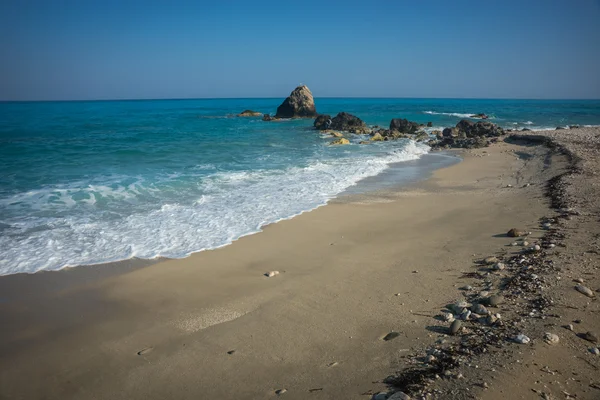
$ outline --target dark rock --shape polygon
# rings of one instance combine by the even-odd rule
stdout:
[[[265,121],[272,121],[274,118],[269,114],[264,114],[262,120]]]
[[[395,131],[402,133],[414,134],[419,128],[419,124],[415,122],[409,121],[406,119],[402,119],[396,118],[391,120],[390,125],[390,130]]]
[[[458,333],[462,326],[462,322],[459,320],[454,320],[449,328],[449,333],[452,335],[456,335],[454,334]]]
[[[442,136],[445,138],[456,137],[458,136],[458,129],[454,128],[445,128],[442,132]]]
[[[318,115],[313,124],[314,127],[319,130],[325,130],[329,129],[332,122],[331,117],[330,115],[325,114],[321,114],[319,115]]]
[[[491,307],[496,307],[503,302],[503,298],[501,296],[497,295],[493,295],[486,299],[486,301],[487,305]]]
[[[307,86],[303,85],[304,86],[298,86],[284,101],[277,109],[275,117],[284,118],[292,118],[315,117],[317,114],[312,93]]]
[[[580,125],[571,125],[570,124],[569,129],[575,129],[580,128]]]
[[[521,131],[531,131],[531,129],[527,128],[522,128]]]
[[[464,132],[467,138],[486,136],[484,137],[497,137],[505,134],[504,130],[496,125],[490,122],[486,121],[478,121],[477,124],[463,118],[456,126],[459,132]]]
[[[246,110],[239,114],[238,115],[238,116],[243,117],[256,117],[264,115],[262,113],[251,110]]]
[[[598,342],[598,338],[593,332],[589,331],[584,333],[578,334],[579,337],[585,340],[589,341],[593,343],[597,343]]]
[[[331,121],[330,129],[345,131],[361,134],[370,133],[370,131],[364,121],[357,117],[351,114],[343,112],[339,112]]]
[[[484,119],[488,119],[488,116],[486,114],[482,113],[478,113],[478,114],[471,115],[470,118],[477,118]]]
[[[427,126],[426,124],[427,127],[432,127],[433,126],[432,122],[427,122]]]
[[[519,237],[524,236],[527,234],[523,231],[519,230],[515,228],[511,228],[507,233],[507,236],[510,237]]]

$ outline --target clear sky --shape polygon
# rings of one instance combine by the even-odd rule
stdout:
[[[32,100],[233,97],[285,97],[297,84],[306,83],[317,97],[473,97],[496,98],[600,98],[600,0],[486,0],[472,1],[450,0],[242,1],[210,0],[185,1],[75,0],[2,0],[0,4],[0,100]]]

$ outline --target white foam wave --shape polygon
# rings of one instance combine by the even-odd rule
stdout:
[[[137,257],[147,259],[159,257],[181,258],[195,252],[224,246],[243,236],[260,231],[262,226],[288,218],[323,205],[329,200],[364,178],[379,174],[392,163],[416,159],[429,150],[427,146],[411,141],[379,157],[368,153],[324,160],[316,159],[304,166],[292,167],[282,170],[262,170],[213,173],[197,182],[202,194],[186,201],[177,201],[176,189],[168,202],[152,209],[137,209],[135,213],[114,211],[79,213],[60,213],[51,217],[47,215],[48,204],[65,209],[82,204],[93,208],[102,200],[110,200],[107,204],[134,204],[139,196],[164,195],[164,191],[139,179],[129,185],[86,185],[83,190],[75,188],[48,188],[44,190],[19,194],[1,204],[5,207],[17,207],[27,204],[40,211],[33,216],[12,221],[0,221],[8,226],[0,239],[0,275],[45,270],[56,270],[69,266],[103,263]],[[339,146],[330,150],[344,152],[349,150]]]
[[[442,112],[428,111],[424,111],[425,114],[436,115],[444,115],[457,117],[462,118],[470,118],[471,116],[477,114],[475,113],[452,113]]]

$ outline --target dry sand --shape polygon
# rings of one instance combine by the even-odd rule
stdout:
[[[287,389],[281,396],[290,399],[368,399],[379,390],[388,390],[382,379],[406,366],[407,355],[415,354],[443,336],[447,324],[434,318],[446,304],[462,297],[457,287],[472,282],[461,275],[474,270],[474,259],[514,251],[504,233],[514,226],[532,230],[531,241],[544,235],[537,220],[549,213],[549,200],[545,195],[545,182],[568,167],[568,157],[550,152],[545,146],[499,143],[489,148],[462,152],[463,162],[434,172],[429,180],[393,191],[345,198],[301,216],[266,227],[262,233],[245,237],[226,247],[196,254],[183,260],[169,260],[149,265],[125,265],[77,268],[58,272],[0,277],[0,399],[267,399],[277,397],[276,390]],[[439,380],[437,390],[467,393],[460,385],[471,386],[468,396],[483,398],[506,398],[506,388],[518,398],[538,398],[531,390],[532,378],[509,365],[478,371],[477,382],[488,378],[490,389],[476,386],[474,380]],[[572,383],[578,399],[597,398],[600,393],[586,382]],[[590,381],[599,364],[592,359],[576,371]],[[593,299],[584,319],[597,318],[597,301]],[[580,312],[586,299],[572,298],[576,311]],[[401,334],[390,342],[381,339],[392,330]],[[569,348],[562,348],[560,357],[576,357]],[[523,382],[523,393],[513,386],[514,377]],[[275,270],[281,273],[269,279],[262,274]],[[593,259],[597,269],[598,254],[582,256]]]

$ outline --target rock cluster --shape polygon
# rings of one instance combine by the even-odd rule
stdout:
[[[329,128],[331,129],[350,132],[350,133],[363,134],[370,133],[370,130],[364,121],[357,117],[351,114],[344,112],[339,112],[331,121]]]
[[[449,148],[476,148],[487,147],[491,143],[497,140],[498,137],[505,134],[504,130],[491,122],[485,121],[479,121],[475,123],[469,120],[463,119],[454,127],[444,129],[440,138],[428,142],[431,147],[440,149]]]

